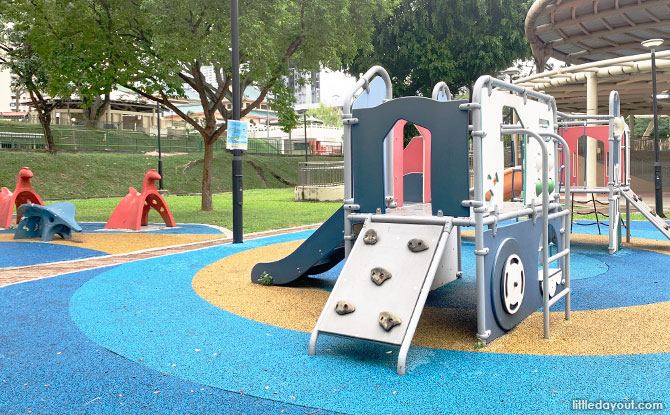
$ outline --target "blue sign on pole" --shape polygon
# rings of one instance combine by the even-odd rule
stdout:
[[[228,120],[227,131],[227,135],[226,148],[229,150],[247,150],[248,146],[248,123],[244,121]]]

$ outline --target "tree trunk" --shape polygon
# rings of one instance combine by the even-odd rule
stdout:
[[[103,116],[108,109],[110,102],[110,94],[108,93],[103,96],[97,96],[90,102],[86,99],[83,100],[83,114],[87,127],[94,128],[103,128]]]
[[[15,111],[19,112],[20,111],[20,107],[21,95],[23,91],[24,90],[16,89],[15,92],[16,96],[15,97]]]
[[[202,187],[201,210],[206,211],[211,211],[213,208],[212,201],[211,178],[214,150],[214,145],[217,140],[211,140],[211,137],[203,137],[204,141],[203,175],[202,176]]]
[[[50,126],[51,122],[51,112],[43,113],[45,112],[39,112],[39,119],[44,132],[44,134],[47,144],[47,149],[50,154],[55,154],[56,152],[54,141],[52,133]]]
[[[55,107],[55,105],[48,105],[38,90],[34,89],[28,89],[32,103],[37,112],[40,123],[43,129],[49,153],[54,154],[56,153],[56,151],[52,133],[50,126],[51,122],[51,113]]]

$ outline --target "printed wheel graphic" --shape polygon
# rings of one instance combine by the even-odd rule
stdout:
[[[501,283],[501,287],[502,301],[505,311],[509,314],[513,315],[520,309],[522,304],[525,290],[525,274],[523,264],[518,255],[512,253],[506,260],[503,269]]]
[[[532,286],[527,286],[528,278],[534,279],[533,268],[526,269],[529,260],[528,253],[524,254],[518,241],[513,238],[506,238],[500,244],[495,254],[495,258],[490,275],[490,301],[488,305],[499,328],[505,331],[510,330],[528,315],[530,311],[527,305],[532,304],[531,300],[535,294]]]

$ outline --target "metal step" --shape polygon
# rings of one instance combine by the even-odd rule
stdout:
[[[418,224],[373,222],[367,221],[360,235],[373,228],[376,232],[379,240],[373,245],[365,244],[364,238],[360,236],[356,241],[312,334],[310,341],[310,355],[315,354],[318,334],[326,334],[347,337],[392,345],[401,346],[398,361],[398,374],[405,374],[405,359],[428,294],[444,253],[452,226],[450,220],[445,224]],[[401,320],[400,324],[387,331],[379,323],[380,312],[391,312]],[[390,272],[392,277],[378,286],[371,280],[371,269],[381,267]],[[408,247],[408,241],[418,237],[429,247],[423,251],[413,253]],[[336,304],[340,301],[346,301],[355,307],[355,312],[341,315],[335,312]]]
[[[654,211],[634,192],[630,189],[622,191],[623,196],[641,213],[667,238],[670,239],[670,226]]]

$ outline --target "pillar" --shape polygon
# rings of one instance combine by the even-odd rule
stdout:
[[[597,140],[587,136],[586,175],[586,185],[590,188],[599,186],[603,186],[603,183],[597,183],[597,151],[598,147]],[[586,100],[587,108],[587,115],[598,115],[598,82],[595,73],[589,72],[586,79],[587,96]]]

